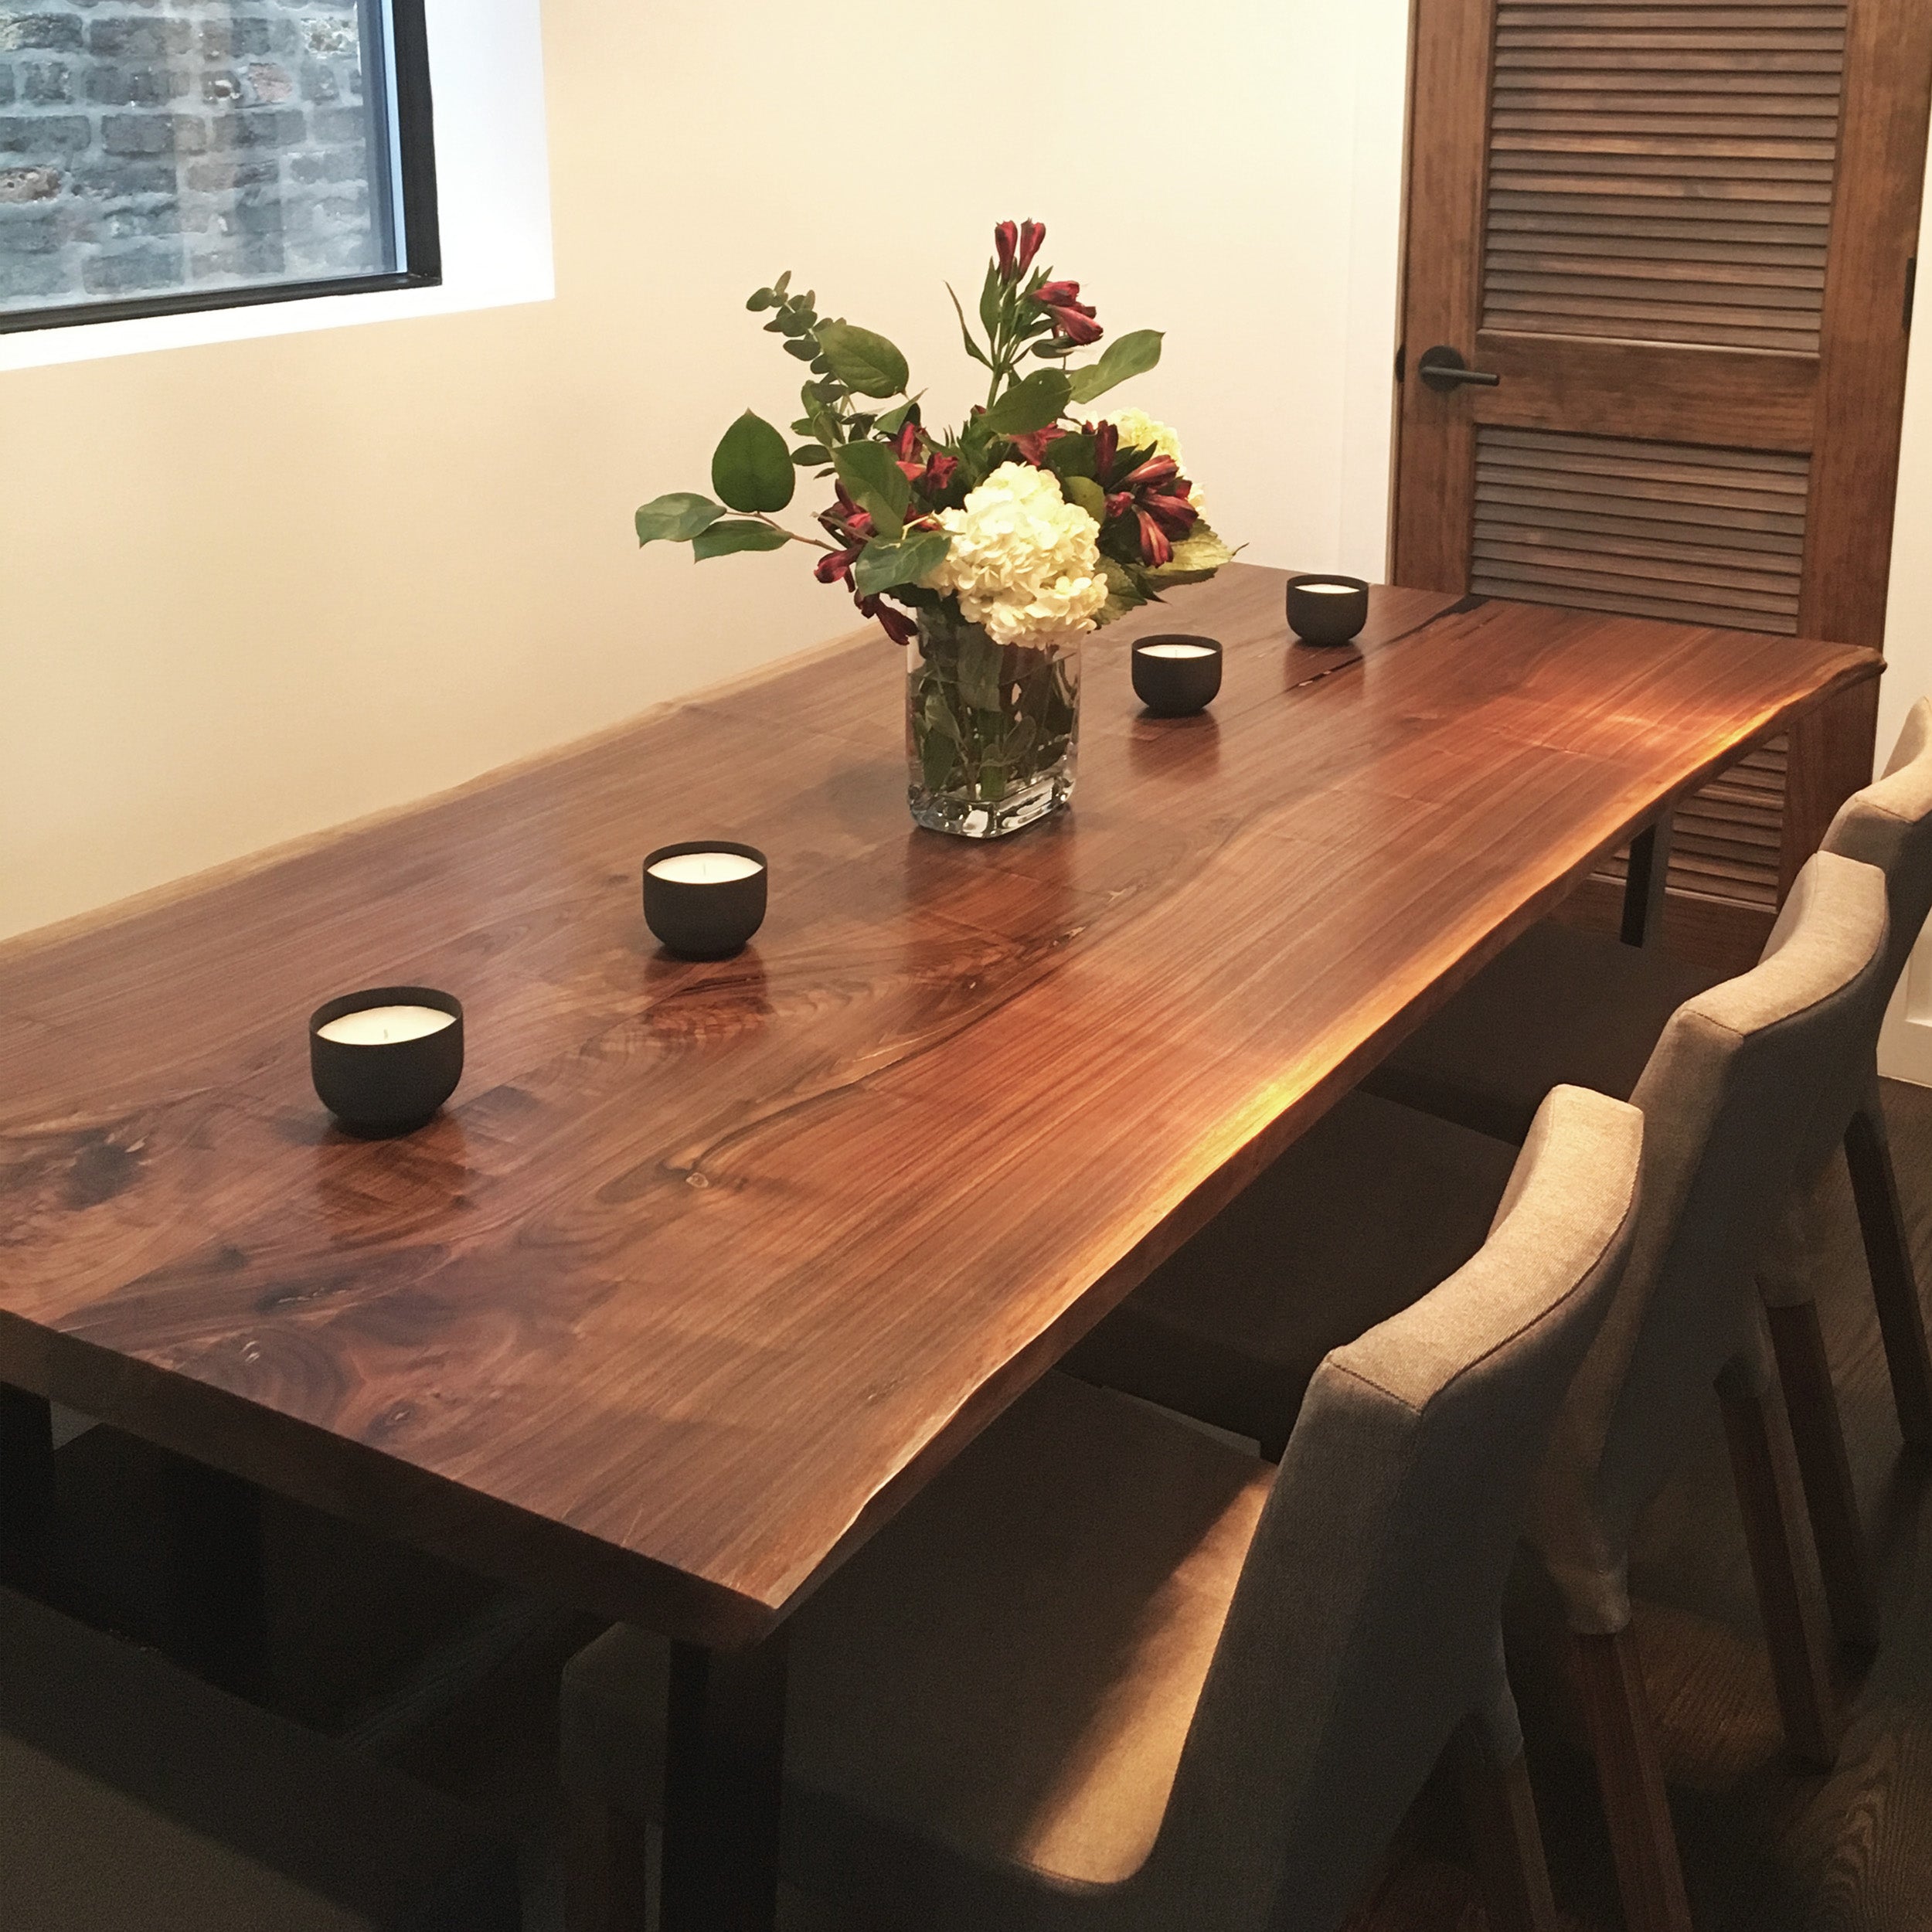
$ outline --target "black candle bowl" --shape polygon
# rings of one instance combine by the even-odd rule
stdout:
[[[346,1130],[364,1138],[389,1138],[412,1131],[428,1122],[455,1090],[463,1072],[464,1054],[463,1009],[459,1001],[445,992],[420,986],[394,986],[370,989],[333,998],[315,1011],[309,1022],[311,1075],[318,1097]],[[449,1014],[452,1024],[412,1039],[368,1045],[323,1038],[321,1029],[332,1022],[366,1009],[412,1005]]]
[[[655,850],[643,862],[643,901],[645,916],[651,933],[672,953],[695,961],[729,957],[742,950],[763,924],[767,903],[768,864],[764,854],[753,846],[713,838],[677,843]],[[707,853],[730,854],[755,862],[759,869],[741,879],[704,882],[675,879],[655,876],[651,868],[669,859]]]
[[[1287,615],[1290,628],[1304,643],[1323,648],[1351,644],[1365,627],[1369,613],[1369,586],[1366,580],[1334,573],[1310,573],[1291,578],[1287,587]]]
[[[1223,680],[1223,655],[1221,642],[1212,638],[1189,634],[1162,634],[1136,641],[1131,650],[1132,688],[1149,712],[1158,717],[1179,717],[1199,714],[1217,696]],[[1200,654],[1182,656],[1157,655],[1152,646],[1192,646]]]

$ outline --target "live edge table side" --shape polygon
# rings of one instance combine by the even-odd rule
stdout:
[[[1393,589],[1378,591],[1359,651],[1291,647],[1280,573],[1240,566],[1089,641],[1077,801],[1056,819],[991,845],[915,831],[906,818],[900,653],[875,632],[317,845],[0,948],[0,1380],[498,1577],[664,1632],[682,1646],[681,1749],[699,1769],[671,1807],[666,1932],[768,1918],[771,1817],[705,1818],[720,1791],[774,1794],[781,1650],[763,1643],[815,1583],[1464,980],[1645,825],[1746,750],[1827,704],[1869,721],[1881,661],[1853,648]],[[465,1003],[470,1064],[454,1103],[412,1138],[370,1144],[333,1131],[310,1090],[304,1016],[337,992],[406,982],[447,988]],[[770,916],[750,950],[726,963],[681,964],[658,951],[640,918],[638,862],[667,839],[748,839],[770,857]],[[1178,625],[1225,641],[1226,682],[1211,712],[1188,721],[1145,717],[1129,689],[1130,638]]]

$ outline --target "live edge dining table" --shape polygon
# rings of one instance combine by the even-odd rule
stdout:
[[[1240,566],[1088,641],[1078,795],[1070,812],[997,844],[917,832],[905,813],[900,654],[875,631],[394,815],[0,949],[0,1381],[536,1592],[661,1631],[674,1642],[664,1877],[666,1932],[770,1923],[787,1615],[998,1413],[1480,965],[1679,798],[1752,746],[1829,708],[1851,717],[1841,791],[1863,780],[1879,658],[1850,647],[1386,588],[1357,649],[1318,652],[1289,642],[1280,573]],[[450,1108],[413,1138],[362,1142],[332,1128],[309,1084],[305,1016],[335,992],[398,982],[441,986],[465,1002],[469,1066]],[[655,845],[711,835],[750,841],[770,856],[770,916],[750,950],[725,963],[681,963],[658,951],[641,920],[638,861]],[[1211,632],[1228,646],[1223,692],[1204,717],[1156,721],[1131,696],[1126,640],[1164,628]]]

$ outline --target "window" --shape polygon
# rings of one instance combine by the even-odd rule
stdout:
[[[0,0],[0,332],[431,283],[440,277],[423,0]]]

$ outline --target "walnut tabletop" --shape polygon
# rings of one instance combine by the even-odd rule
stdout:
[[[1240,566],[1090,641],[1073,811],[991,845],[915,831],[905,811],[900,653],[875,632],[315,845],[0,949],[0,1378],[498,1576],[716,1648],[750,1643],[1451,991],[1665,804],[1826,697],[1877,677],[1876,654],[1821,643],[1381,590],[1359,653],[1289,647],[1280,573]],[[466,1005],[468,1070],[450,1109],[412,1138],[371,1144],[333,1130],[310,1087],[305,1018],[336,992],[406,981],[447,988]],[[750,841],[770,855],[770,916],[750,950],[724,964],[682,964],[660,953],[641,919],[639,861],[660,843],[709,835]],[[1172,628],[1213,632],[1229,646],[1223,692],[1204,718],[1155,721],[1131,696],[1128,640]]]

